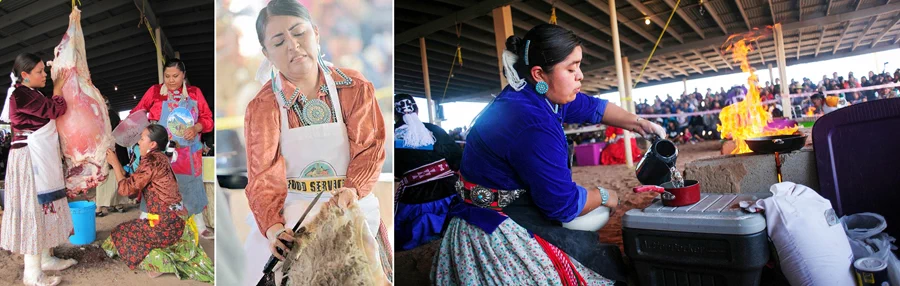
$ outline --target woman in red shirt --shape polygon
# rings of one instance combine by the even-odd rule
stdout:
[[[184,204],[189,214],[193,216],[202,237],[209,239],[214,238],[213,232],[207,229],[201,213],[207,205],[208,201],[202,179],[202,146],[199,139],[201,133],[211,132],[214,128],[213,124],[212,113],[200,89],[194,86],[188,86],[185,80],[185,64],[178,59],[169,59],[165,65],[164,74],[165,78],[164,83],[151,86],[136,107],[131,112],[145,109],[148,113],[148,119],[153,123],[164,126],[167,130],[171,140],[177,142],[176,152],[172,159],[172,168],[175,174]],[[142,215],[147,212],[146,203],[142,201],[141,205]]]

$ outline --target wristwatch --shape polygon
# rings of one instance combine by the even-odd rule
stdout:
[[[601,187],[598,187],[601,197],[601,205],[606,206],[608,201],[609,201],[609,195],[608,191]]]

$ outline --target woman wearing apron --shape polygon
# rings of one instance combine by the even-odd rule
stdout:
[[[262,276],[263,267],[270,256],[277,255],[276,248],[287,249],[280,240],[291,241],[293,236],[291,229],[319,192],[324,192],[303,223],[308,223],[318,212],[322,205],[336,196],[340,206],[346,207],[349,202],[358,198],[358,203],[366,218],[369,232],[380,242],[381,264],[390,280],[389,247],[385,247],[384,228],[380,222],[379,203],[372,191],[385,157],[384,145],[385,135],[384,123],[375,98],[373,85],[357,71],[333,67],[323,61],[319,53],[319,34],[305,7],[293,0],[273,0],[261,11],[257,21],[257,32],[264,55],[274,66],[264,65],[259,74],[270,78],[247,107],[244,126],[248,161],[248,183],[246,191],[252,213],[248,220],[252,230],[245,241],[246,264],[243,285],[255,285]]]
[[[187,86],[185,80],[185,64],[178,59],[169,59],[164,66],[164,83],[151,86],[136,107],[131,112],[145,109],[148,113],[148,118],[151,122],[166,127],[172,140],[177,142],[176,152],[172,159],[172,167],[175,174],[182,197],[184,205],[196,224],[200,236],[206,239],[214,239],[213,231],[207,229],[202,213],[208,202],[202,179],[202,145],[200,141],[200,134],[211,132],[214,128],[213,124],[212,113],[200,89],[194,86]],[[145,202],[141,200],[142,218],[147,211]]]
[[[68,77],[68,73],[59,74],[54,82],[54,96],[47,98],[38,90],[46,85],[45,65],[38,56],[26,53],[18,55],[14,63],[15,89],[7,95],[0,121],[10,122],[13,136],[6,179],[5,210],[0,231],[0,248],[24,255],[25,263],[23,281],[25,285],[57,285],[62,279],[56,276],[45,276],[41,270],[63,270],[77,263],[74,259],[61,260],[50,255],[51,248],[66,243],[73,230],[71,216],[67,202],[63,169],[55,120],[66,112],[67,106],[62,96],[62,84]]]
[[[627,279],[618,246],[601,244],[596,232],[573,230],[561,226],[600,207],[615,208],[618,203],[616,194],[597,187],[583,187],[575,184],[567,165],[567,146],[562,123],[602,123],[617,126],[641,133],[663,133],[662,128],[603,100],[580,93],[582,74],[580,67],[582,56],[580,40],[569,30],[550,24],[541,24],[529,31],[523,39],[513,36],[507,39],[503,60],[505,75],[510,83],[476,119],[467,136],[457,189],[464,202],[453,206],[449,212],[452,217],[434,261],[431,277],[435,285],[610,285]]]

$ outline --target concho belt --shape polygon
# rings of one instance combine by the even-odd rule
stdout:
[[[525,191],[524,189],[508,190],[500,190],[488,188],[466,181],[460,176],[460,178],[456,183],[455,187],[459,195],[463,198],[465,202],[480,207],[484,208],[499,209],[507,206],[522,195]]]

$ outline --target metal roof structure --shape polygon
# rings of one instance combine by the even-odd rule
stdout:
[[[439,102],[466,101],[486,101],[501,90],[492,13],[493,8],[511,5],[514,34],[521,37],[535,25],[548,22],[552,7],[556,8],[558,24],[575,32],[584,42],[583,92],[594,93],[616,90],[617,78],[611,40],[609,2],[602,0],[575,1],[571,0],[443,0],[433,1],[395,0],[395,91],[424,97],[424,84],[418,38],[425,37],[432,97]],[[781,23],[783,27],[786,59],[787,65],[819,61],[897,48],[900,41],[900,1],[876,0],[682,0],[644,74],[638,87],[710,76],[741,72],[739,65],[731,62],[731,54],[720,48],[730,35],[739,34]],[[629,58],[632,76],[635,80],[651,51],[677,1],[673,0],[617,0],[616,7],[622,55]],[[777,67],[774,37],[770,36],[753,43],[754,49],[749,58],[751,65],[760,70],[771,64]],[[445,96],[444,92],[457,44],[461,47],[464,64],[455,66]],[[461,37],[457,38],[456,27],[461,22]]]
[[[145,23],[141,23],[142,10],[152,27],[160,27],[163,35],[164,56],[171,57],[177,51],[185,63],[188,81],[202,90],[210,107],[214,106],[214,7],[212,1],[158,0],[80,0],[82,15],[81,23],[85,36],[86,51],[93,84],[109,99],[112,109],[117,111],[128,110],[135,106],[149,87],[158,82],[155,45]],[[0,74],[12,71],[13,61],[18,54],[27,52],[36,54],[46,61],[53,59],[53,49],[60,41],[68,26],[68,17],[72,9],[70,1],[46,0],[3,0],[0,4]],[[10,84],[9,76],[0,76],[0,85],[5,90]],[[49,79],[45,91],[52,92],[52,83]]]

